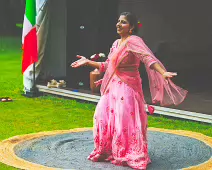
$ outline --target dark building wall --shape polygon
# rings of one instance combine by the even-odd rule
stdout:
[[[175,82],[178,84],[188,88],[188,90],[192,87],[199,87],[203,84],[211,84],[210,80],[211,62],[212,61],[210,51],[212,44],[212,21],[210,18],[212,11],[210,10],[211,2],[208,0],[201,1],[184,0],[162,0],[158,1],[152,0],[119,0],[118,13],[125,11],[130,11],[136,14],[143,25],[143,27],[139,30],[139,34],[156,55],[164,64],[169,71],[177,71],[178,75]],[[67,17],[67,5],[65,0],[60,1],[54,0],[50,0],[51,15],[50,18],[50,26],[49,30],[50,34],[48,42],[48,54],[46,57],[48,62],[49,68],[54,76],[67,76],[67,69],[71,70],[70,65],[73,60],[75,60],[75,54],[79,53],[83,55],[89,54],[87,57],[95,52],[98,48],[102,49],[106,49],[110,47],[112,43],[112,39],[114,40],[117,38],[115,34],[108,34],[108,37],[111,37],[107,44],[101,45],[105,39],[102,35],[107,35],[107,25],[109,25],[109,32],[115,31],[115,22],[106,22],[106,19],[90,17],[92,22],[93,18],[96,21],[102,21],[104,26],[100,29],[96,29],[98,23],[91,24],[92,30],[90,34],[77,39],[83,42],[77,42],[79,47],[74,47],[70,44],[72,35],[74,36],[74,32],[71,26],[72,22],[71,17]],[[79,29],[80,24],[86,24],[86,22],[81,22],[76,29]],[[114,14],[114,18],[118,19],[118,17]],[[76,12],[76,17],[80,16]],[[84,29],[84,33],[88,34],[88,33]],[[76,25],[75,21],[72,25]],[[94,40],[98,37],[98,41]],[[96,30],[97,34],[94,33]]]
[[[137,15],[143,26],[140,30],[139,35],[143,37],[143,38],[151,49],[156,53],[158,57],[165,61],[165,62],[170,68],[177,69],[182,69],[193,68],[198,66],[210,67],[211,56],[209,57],[210,53],[210,49],[212,45],[212,21],[210,17],[212,13],[211,6],[212,6],[212,2],[209,0],[200,1],[200,0],[195,1],[191,0],[161,0],[157,1],[153,0],[120,0],[119,12],[126,11],[131,11]],[[202,62],[203,60],[200,61],[200,57],[209,62]]]
[[[94,70],[94,68],[88,67],[82,67],[75,69],[69,66],[71,63],[77,60],[76,55],[82,55],[88,58],[92,55],[98,53],[102,52],[108,55],[110,47],[116,38],[116,32],[117,10],[118,0],[91,0],[87,1],[83,0],[75,0],[69,1],[67,0],[67,42],[66,40],[67,48],[67,73],[68,85],[75,88],[91,89],[89,84],[90,80],[90,71]],[[84,84],[81,86],[78,84]]]
[[[143,25],[143,26],[139,31],[139,36],[141,36],[149,47],[164,64],[169,71],[176,71],[179,75],[173,80],[179,85],[189,90],[189,92],[196,91],[200,92],[207,91],[207,92],[211,91],[212,82],[212,78],[211,74],[212,70],[211,64],[212,60],[211,50],[212,46],[212,21],[210,17],[212,14],[211,5],[212,7],[212,1],[206,0],[201,1],[199,0],[194,1],[192,0],[158,0],[160,1],[152,0],[120,0],[119,9],[119,13],[125,11],[130,11],[136,14]],[[144,80],[143,82],[148,82],[147,77],[145,77],[144,68],[141,67],[141,73]]]

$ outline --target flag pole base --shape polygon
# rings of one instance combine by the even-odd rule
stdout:
[[[22,95],[29,98],[32,98],[41,96],[41,94],[38,89],[39,88],[34,88],[30,89],[30,91],[24,91],[24,93]]]

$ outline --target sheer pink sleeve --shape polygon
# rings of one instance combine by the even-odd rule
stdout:
[[[157,60],[156,60],[152,57],[150,56],[152,55],[146,55],[134,52],[133,53],[134,55],[140,59],[142,63],[144,63],[145,66],[149,68],[150,68],[151,65],[157,62]]]
[[[105,72],[108,66],[109,60],[108,58],[105,62],[100,62],[100,66],[99,71],[101,72]]]
[[[164,66],[154,55],[150,49],[149,49],[141,38],[136,36],[132,36],[125,46],[127,46],[127,50],[131,52],[142,61],[145,65],[149,80],[150,91],[151,93],[152,98],[152,102],[155,103],[159,102],[161,106],[173,105],[171,104],[177,105],[184,101],[188,91],[181,88],[173,83],[171,79],[169,79],[165,80],[160,73],[155,70],[150,68],[151,65],[156,62],[166,71],[165,67]]]

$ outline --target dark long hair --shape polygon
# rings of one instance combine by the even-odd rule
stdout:
[[[138,32],[138,21],[136,16],[130,12],[123,12],[119,15],[121,16],[121,15],[125,16],[131,27],[133,27],[133,31],[132,29],[134,35],[135,34]]]

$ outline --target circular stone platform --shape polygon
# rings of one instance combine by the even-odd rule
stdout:
[[[116,166],[108,162],[92,162],[86,159],[89,154],[93,149],[93,137],[91,129],[79,129],[75,131],[59,131],[51,134],[47,133],[43,133],[27,135],[20,137],[15,137],[3,142],[0,145],[0,154],[1,156],[2,151],[10,150],[12,151],[11,156],[13,160],[6,159],[2,161],[0,157],[1,162],[17,167],[20,165],[27,170],[27,166],[32,168],[36,165],[38,169],[47,169],[44,167],[48,167],[64,169],[89,170],[98,170],[102,169],[111,170],[128,170],[132,169],[128,167],[122,167]],[[202,169],[208,169],[212,168],[212,138],[205,136],[204,135],[186,131],[173,131],[153,128],[149,128],[148,134],[149,152],[152,163],[148,166],[148,170],[175,170],[184,168],[193,169],[199,168]],[[9,141],[9,147],[7,143],[7,149],[5,149],[5,144]],[[8,158],[11,157],[7,155]]]

